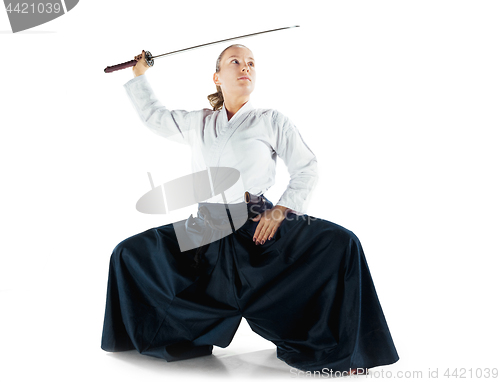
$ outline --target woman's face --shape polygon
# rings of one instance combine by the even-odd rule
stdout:
[[[253,58],[253,54],[249,49],[241,47],[232,47],[225,51],[221,59],[219,72],[214,73],[214,83],[222,88],[224,98],[245,96],[250,94],[254,90],[256,79],[255,62]]]

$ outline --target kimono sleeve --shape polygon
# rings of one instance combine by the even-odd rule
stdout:
[[[168,139],[176,142],[188,145],[190,144],[190,133],[193,133],[196,123],[202,123],[206,110],[188,112],[183,110],[169,110],[160,103],[153,91],[152,88],[145,75],[140,75],[127,82],[124,87],[142,122],[155,133]]]
[[[318,168],[316,156],[304,141],[295,125],[286,117],[277,111],[274,118],[274,123],[277,124],[276,129],[277,132],[275,150],[279,157],[284,161],[290,175],[290,181],[284,193],[276,204],[289,208],[295,213],[299,215],[305,214],[311,198],[314,189],[318,181]]]

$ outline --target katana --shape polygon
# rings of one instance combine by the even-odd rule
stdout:
[[[275,29],[254,33],[240,36],[207,43],[183,49],[178,50],[155,56],[152,56],[150,52],[148,51],[145,52],[145,60],[149,67],[152,67],[154,64],[154,59],[176,54],[212,45],[217,44],[224,42],[248,37],[271,32],[298,27],[299,25]],[[119,70],[129,67],[135,66],[139,62],[134,59],[130,61],[115,65],[106,67],[104,70],[105,73],[108,73]]]

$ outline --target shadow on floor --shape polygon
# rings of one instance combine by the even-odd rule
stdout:
[[[290,373],[291,367],[276,357],[276,350],[268,349],[245,353],[234,354],[221,349],[214,348],[214,354],[181,361],[167,362],[165,360],[143,355],[134,350],[124,352],[108,353],[108,356],[141,368],[146,368],[150,371],[154,371],[160,373],[168,372],[186,376],[201,375],[205,377],[213,378],[242,376],[247,377],[270,377],[270,376],[290,378]]]

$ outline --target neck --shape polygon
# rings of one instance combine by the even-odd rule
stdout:
[[[227,115],[228,121],[235,115],[242,106],[248,102],[250,97],[248,96],[243,96],[236,99],[235,98],[229,99],[228,100],[224,99],[224,104],[227,111]]]

